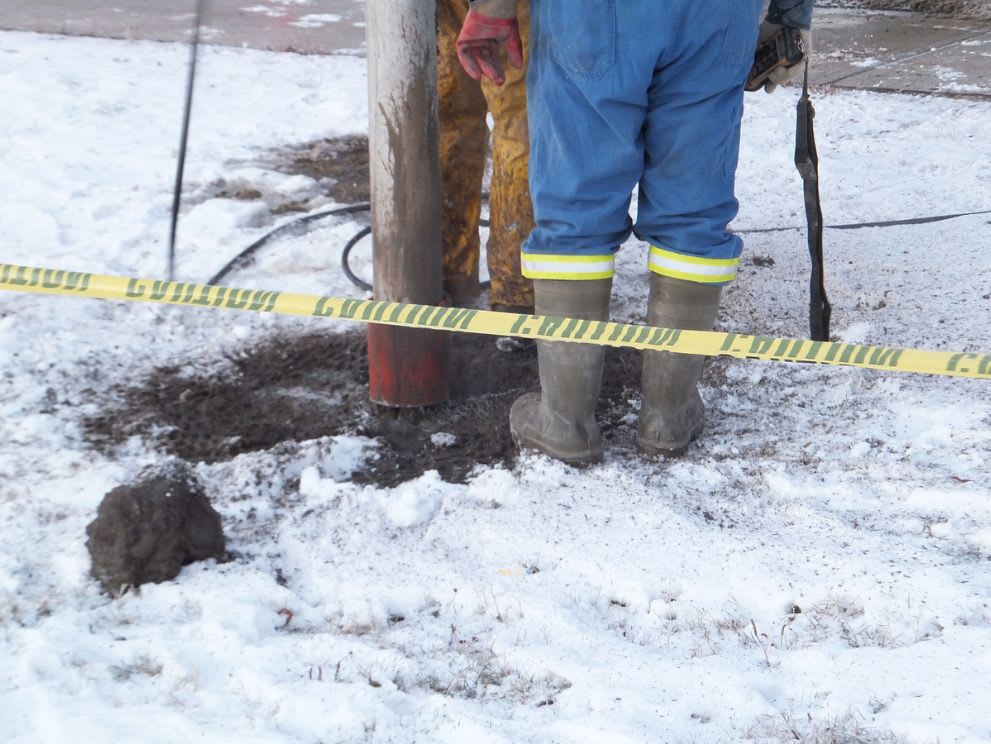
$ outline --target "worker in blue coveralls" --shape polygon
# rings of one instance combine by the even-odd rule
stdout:
[[[532,0],[530,56],[527,82],[531,144],[530,181],[536,226],[522,248],[522,274],[534,280],[536,314],[598,320],[608,319],[615,254],[632,233],[650,244],[648,324],[672,328],[712,331],[722,289],[735,278],[743,241],[726,229],[739,210],[734,193],[745,80],[752,65],[758,38],[768,38],[783,25],[800,29],[808,51],[813,0],[771,0],[765,20],[759,20],[764,0]],[[605,349],[598,346],[557,342],[538,342],[540,393],[523,396],[512,405],[510,424],[516,444],[573,464],[600,462],[604,450],[594,412],[601,385]],[[664,352],[644,352],[638,450],[647,455],[680,455],[703,430],[704,408],[697,388],[705,357]],[[504,48],[512,65],[520,66],[515,0],[473,0],[458,41],[458,55],[470,76],[501,79]],[[775,73],[765,88],[769,90],[803,73],[805,63]],[[629,214],[630,196],[639,184],[639,201],[635,225]]]

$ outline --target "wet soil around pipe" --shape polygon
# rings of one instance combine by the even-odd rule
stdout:
[[[425,409],[390,409],[368,402],[368,373],[364,334],[359,331],[342,334],[314,334],[266,340],[217,365],[226,372],[193,376],[181,365],[159,368],[139,383],[115,391],[115,401],[84,423],[89,440],[104,452],[136,435],[185,461],[215,463],[243,454],[332,435],[360,435],[378,440],[378,457],[351,478],[356,482],[392,487],[434,469],[448,482],[466,482],[476,465],[513,465],[517,456],[508,427],[509,408],[518,395],[539,388],[535,349],[507,352],[497,349],[494,337],[451,334],[451,390],[450,402]],[[607,443],[618,438],[629,446],[635,435],[635,401],[639,396],[640,354],[634,351],[609,349],[598,416]],[[450,434],[435,443],[433,434]]]

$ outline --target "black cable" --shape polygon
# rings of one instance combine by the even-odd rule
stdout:
[[[336,214],[354,213],[370,210],[370,204],[362,203],[356,205],[305,216],[283,225],[258,239],[217,273],[208,283],[216,284],[230,271],[243,265],[248,258],[272,238],[298,225]],[[826,229],[848,230],[875,227],[887,227],[931,223],[968,216],[991,214],[991,210],[979,211],[886,221],[824,225]],[[372,291],[372,285],[358,277],[349,266],[350,254],[359,242],[371,234],[371,227],[365,227],[352,237],[344,247],[341,261],[343,274],[356,286],[364,291]],[[733,230],[737,234],[750,234],[776,232],[806,229],[798,226]],[[488,221],[482,219],[479,226],[489,227]],[[488,287],[489,282],[482,282],[482,288]]]
[[[258,250],[273,238],[286,233],[305,234],[298,231],[300,227],[307,224],[327,217],[344,214],[354,214],[370,210],[371,206],[366,202],[306,215],[294,219],[275,228],[262,236],[238,254],[206,282],[211,285],[216,285],[232,270],[243,267],[254,255]],[[361,282],[351,273],[345,262],[345,272],[351,280]],[[349,244],[352,248],[365,234],[359,234]],[[347,261],[347,251],[343,260]],[[366,228],[369,233],[371,228]]]
[[[991,214],[991,210],[977,211],[895,220],[825,225],[826,229],[849,230],[871,228],[884,228],[896,226],[927,224],[969,216]],[[777,232],[804,229],[798,226],[787,226],[783,227],[759,228],[732,230],[736,234],[751,234]]]
[[[345,246],[342,253],[342,269],[346,277],[356,286],[365,291],[372,291],[372,285],[357,277],[350,268],[349,261],[350,252],[362,239],[371,234],[372,230],[370,226],[364,228],[349,240]]]
[[[283,224],[260,237],[236,256],[206,282],[215,286],[231,271],[245,266],[258,250],[271,240],[286,233],[306,234],[298,229],[307,224],[327,217],[344,214],[354,214],[370,210],[370,204],[366,202],[302,216]],[[350,267],[350,254],[359,242],[371,234],[371,227],[364,227],[347,242],[342,252],[341,263],[343,274],[356,286],[364,291],[372,291],[372,285],[357,276]],[[478,222],[481,227],[490,227],[489,221],[483,219]],[[484,289],[490,287],[490,282],[484,281],[479,285]],[[483,199],[488,197],[484,194]]]
[[[197,0],[187,74],[184,109],[180,140],[176,175],[175,179],[168,248],[167,277],[170,281],[174,279],[175,269],[175,247],[187,146],[199,45],[201,24],[206,0]]]
[[[370,211],[371,205],[366,202],[302,216],[281,225],[262,236],[238,254],[211,278],[206,283],[213,285],[219,284],[222,279],[233,270],[244,267],[251,258],[267,243],[274,238],[289,233],[306,234],[298,230],[302,226],[332,216]],[[850,230],[876,227],[881,228],[908,225],[925,224],[969,216],[991,214],[991,210],[976,211],[896,220],[825,225],[825,229]],[[345,244],[342,254],[341,265],[343,273],[354,285],[364,291],[372,291],[372,285],[357,276],[350,267],[350,254],[359,242],[371,234],[371,227],[364,227]],[[800,226],[783,226],[779,227],[732,230],[736,234],[752,234],[778,232],[806,229]],[[488,220],[480,220],[480,226],[489,227]],[[491,284],[487,281],[480,283],[483,289]]]
[[[370,235],[372,231],[372,227],[365,227],[348,241],[342,252],[342,270],[346,277],[356,286],[365,291],[372,291],[373,286],[355,275],[350,267],[349,260],[350,254],[353,249],[361,240]],[[490,287],[491,282],[487,280],[480,283],[481,289],[486,289]],[[478,224],[482,227],[489,227],[489,222],[486,220],[480,220]]]
[[[991,210],[978,211],[914,218],[876,222],[853,223],[827,226],[833,229],[848,230],[865,228],[878,227],[882,228],[887,227],[905,225],[912,225],[933,223],[962,217],[980,215],[991,214]]]

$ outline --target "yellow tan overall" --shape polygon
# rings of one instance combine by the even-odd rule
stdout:
[[[480,250],[479,225],[482,184],[488,137],[487,113],[492,113],[494,124],[492,135],[493,167],[489,198],[491,227],[486,251],[491,285],[489,293],[489,306],[533,307],[533,283],[521,275],[520,246],[534,226],[528,181],[529,138],[526,106],[525,71],[506,66],[506,82],[501,88],[486,80],[481,85],[467,76],[457,58],[456,41],[468,10],[467,0],[438,0],[440,154],[443,197],[443,272],[445,292],[454,304],[469,302],[479,293],[478,274]],[[528,49],[530,1],[519,1],[519,22],[525,57]]]

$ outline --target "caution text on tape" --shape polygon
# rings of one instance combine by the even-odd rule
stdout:
[[[991,353],[938,351],[716,332],[679,330],[642,325],[371,300],[358,300],[269,290],[247,289],[60,270],[0,263],[0,289],[55,295],[306,316],[425,329],[580,343],[689,354],[852,367],[984,379],[991,379]]]

